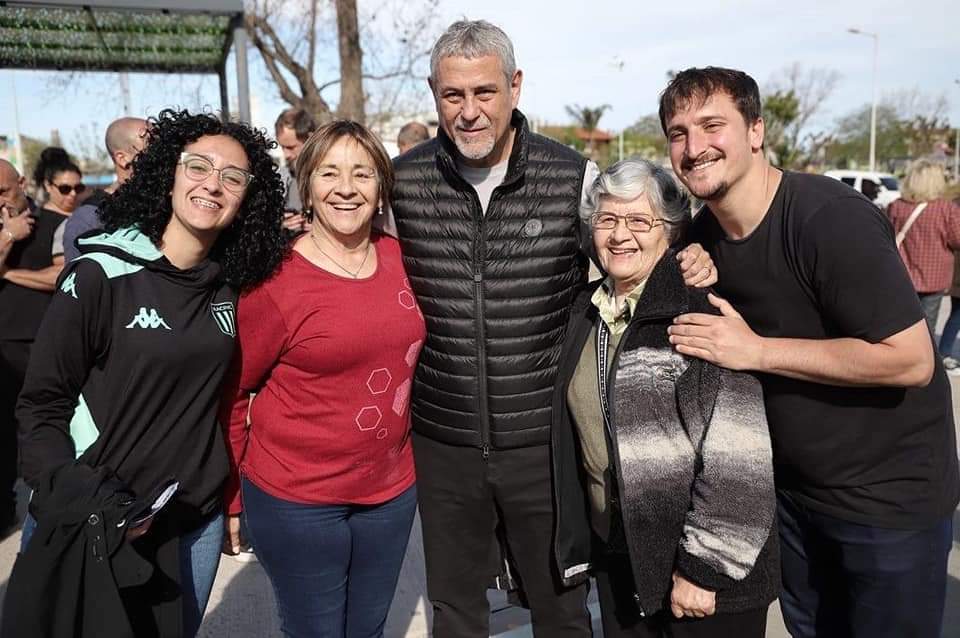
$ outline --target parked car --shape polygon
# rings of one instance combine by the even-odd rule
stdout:
[[[825,173],[826,176],[839,180],[865,195],[880,208],[885,208],[893,201],[900,197],[899,184],[895,176],[891,174],[878,172],[854,170],[830,170]]]

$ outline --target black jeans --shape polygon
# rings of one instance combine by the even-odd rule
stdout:
[[[736,613],[720,613],[704,618],[674,617],[669,608],[649,616],[642,616],[633,596],[635,589],[634,581],[628,557],[622,554],[604,554],[602,549],[597,549],[596,568],[594,572],[597,584],[604,638],[764,638],[768,607]]]
[[[18,395],[22,387],[29,358],[32,341],[10,341],[0,340],[0,526],[14,516],[16,503],[14,488],[18,474],[18,427],[14,412]]]
[[[851,523],[808,509],[783,492],[778,490],[778,510],[783,586],[780,602],[786,627],[795,638],[888,638],[939,638],[944,610],[947,574],[947,558],[952,545],[952,517],[948,516],[928,529],[922,530],[887,529]]]
[[[434,611],[433,634],[435,638],[486,638],[489,634],[489,607],[486,595],[487,586],[497,574],[497,567],[490,558],[495,552],[495,531],[498,521],[503,525],[507,542],[531,611],[534,637],[539,638],[583,638],[591,636],[590,616],[586,606],[587,584],[565,589],[560,582],[553,553],[554,519],[552,501],[550,451],[548,445],[508,450],[492,450],[486,460],[477,448],[446,445],[415,434],[413,440],[425,554],[428,594]]]

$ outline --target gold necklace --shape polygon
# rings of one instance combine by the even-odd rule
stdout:
[[[322,249],[314,234],[310,231],[309,236],[320,253],[328,259],[335,265],[348,274],[354,279],[358,278],[360,272],[364,266],[370,252],[371,243],[368,242],[367,248],[365,252],[364,257],[359,267],[356,271],[352,271],[346,268]]]

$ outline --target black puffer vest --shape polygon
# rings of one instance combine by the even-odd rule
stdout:
[[[580,249],[579,207],[586,160],[576,152],[530,131],[520,111],[514,111],[512,124],[516,132],[505,181],[494,190],[485,216],[474,188],[461,177],[454,161],[455,146],[441,130],[435,139],[414,148],[396,162],[397,177],[392,200],[407,273],[426,320],[427,337],[415,376],[411,408],[414,431],[447,444],[476,446],[484,450],[524,447],[549,443],[552,392],[569,309],[586,278],[587,261]]]

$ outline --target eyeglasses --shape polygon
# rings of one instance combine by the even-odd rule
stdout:
[[[74,192],[78,195],[84,192],[86,188],[85,184],[79,183],[75,185],[65,184],[59,184],[51,183],[59,192],[60,194],[65,196],[71,194],[69,193]]]
[[[178,163],[184,167],[184,173],[188,179],[199,182],[205,180],[214,172],[218,173],[220,184],[227,190],[236,194],[242,193],[255,178],[252,174],[242,169],[234,167],[228,167],[221,169],[215,168],[212,162],[204,156],[191,153],[183,152]]]
[[[671,223],[666,220],[660,219],[655,219],[649,216],[641,214],[629,213],[625,215],[619,215],[611,212],[603,211],[598,211],[591,216],[590,221],[592,228],[599,230],[614,230],[622,219],[630,232],[643,233],[647,233],[657,226]]]

